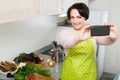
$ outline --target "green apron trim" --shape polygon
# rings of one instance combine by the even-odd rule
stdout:
[[[60,80],[96,80],[96,62],[94,56],[95,52],[95,48],[92,40],[90,39],[86,40],[81,42],[77,45],[73,47],[68,49],[68,55],[65,59],[63,64],[61,73],[60,78]]]

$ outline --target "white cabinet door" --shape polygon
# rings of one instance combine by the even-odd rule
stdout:
[[[60,11],[59,9],[60,12],[58,13],[66,13],[69,7],[73,4],[77,2],[82,2],[88,5],[88,0],[60,0],[59,4],[60,6],[59,7]]]
[[[48,15],[53,15],[58,13],[59,7],[58,9],[59,5],[59,0],[47,0],[46,4],[47,2],[47,11]]]
[[[59,0],[37,0],[36,5],[37,5],[36,9],[39,16],[52,15],[54,15],[58,13],[59,11],[58,12],[59,8],[58,9],[59,5],[57,4],[59,4]]]
[[[20,20],[32,17],[34,14],[34,7],[35,3],[34,5],[34,0],[0,0],[0,23],[10,22],[13,21]]]
[[[34,16],[35,14],[35,4],[36,6],[35,1],[37,0],[13,0],[14,3],[13,4],[15,9],[14,10],[17,16],[18,16],[24,19],[25,18],[29,18]]]
[[[82,2],[88,5],[88,0],[77,0],[77,2]]]
[[[59,9],[60,13],[66,13],[68,8],[73,4],[77,2],[77,0],[61,0],[60,5],[60,11]]]
[[[10,22],[13,21],[27,19],[34,17],[43,16],[49,15],[53,15],[58,14],[59,10],[59,0],[0,0],[0,23]]]

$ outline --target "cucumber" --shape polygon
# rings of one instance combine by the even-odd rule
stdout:
[[[38,69],[33,71],[43,75],[50,76],[51,75],[51,71],[47,69],[43,70]]]

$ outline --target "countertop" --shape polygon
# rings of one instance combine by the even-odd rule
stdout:
[[[55,80],[59,80],[60,74],[62,64],[63,63],[59,62],[58,63],[57,62],[55,66],[50,68],[51,71],[55,77]]]
[[[6,74],[4,74],[0,73],[0,80],[14,80],[14,78],[8,78],[7,79]]]
[[[59,80],[60,73],[62,64],[64,62],[56,62],[54,66],[53,67],[49,67],[49,68],[54,76],[55,78],[55,80]],[[14,78],[8,78],[7,79],[6,74],[4,74],[0,73],[0,80],[14,80]],[[52,58],[51,57],[51,56],[43,54],[39,54],[43,56],[44,56],[45,60],[44,60],[47,65],[47,60]]]
[[[58,62],[56,61],[54,66],[53,67],[49,67],[49,68],[54,76],[55,78],[55,80],[59,80],[60,73],[62,65],[63,62]],[[45,59],[46,60],[44,60],[47,65],[47,60],[52,58],[51,57],[51,56],[43,54],[39,54],[42,55],[43,55]]]

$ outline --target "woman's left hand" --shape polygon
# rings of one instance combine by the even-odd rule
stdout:
[[[115,41],[118,37],[118,33],[116,27],[112,24],[107,24],[110,26],[110,30],[109,39],[110,37],[113,41],[115,38]]]

